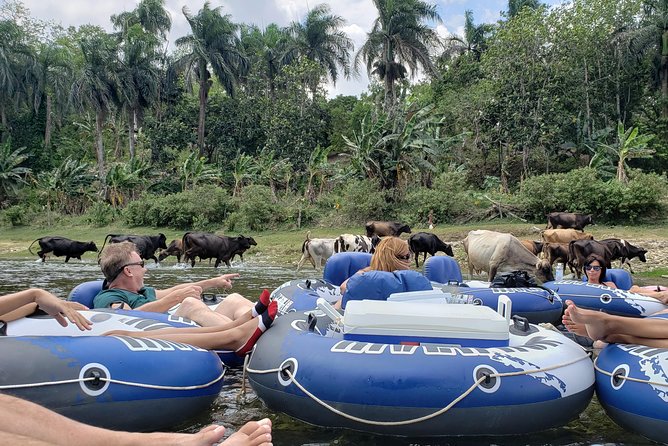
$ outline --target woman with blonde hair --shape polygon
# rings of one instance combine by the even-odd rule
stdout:
[[[358,274],[370,271],[380,271],[391,272],[399,270],[406,270],[410,269],[411,252],[408,243],[398,237],[389,236],[382,239],[377,246],[372,258],[369,266],[358,271],[354,274]],[[345,294],[348,280],[347,278],[340,286],[341,295]],[[341,299],[335,305],[336,310],[341,308]]]

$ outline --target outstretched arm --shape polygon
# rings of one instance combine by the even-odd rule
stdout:
[[[62,326],[67,326],[68,321],[75,324],[81,330],[89,330],[92,324],[76,310],[87,309],[83,305],[65,301],[42,289],[36,288],[29,289],[10,294],[0,297],[0,318],[6,316],[10,313],[11,318],[17,315],[26,315],[32,313],[38,306],[44,311],[55,318]]]
[[[156,297],[160,299],[176,291],[178,291],[188,287],[196,286],[201,288],[201,291],[205,291],[209,289],[216,288],[230,289],[232,286],[232,279],[238,278],[240,274],[234,273],[230,274],[226,274],[212,278],[193,282],[183,283],[167,289],[161,290],[156,290]]]

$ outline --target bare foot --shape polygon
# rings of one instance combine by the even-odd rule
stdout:
[[[608,315],[606,313],[578,308],[572,301],[568,300],[566,312],[573,323],[585,327],[587,336],[594,340],[605,340],[606,336],[609,334],[607,328],[607,319]]]
[[[221,445],[228,446],[271,446],[271,421],[266,418],[256,422],[254,421],[247,423],[243,426],[237,432],[233,434],[226,440],[221,443]]]
[[[562,322],[565,327],[568,331],[573,333],[577,335],[587,337],[588,335],[585,325],[576,323],[572,320],[570,314],[569,307],[566,308],[562,317]]]
[[[224,437],[225,430],[224,426],[210,425],[193,434],[172,433],[128,434],[133,436],[132,440],[140,440],[140,444],[149,445],[159,445],[163,446],[167,445],[180,446],[211,446],[219,443]],[[134,441],[130,441],[122,444],[139,444]],[[253,443],[238,443],[246,446],[254,445]]]

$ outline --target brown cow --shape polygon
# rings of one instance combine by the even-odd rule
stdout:
[[[582,231],[586,225],[594,224],[592,214],[583,214],[563,212],[552,212],[547,215],[547,229],[557,229],[561,228],[564,229],[573,228]]]
[[[549,243],[568,243],[573,240],[592,240],[594,239],[593,235],[589,233],[583,232],[573,229],[547,229],[540,232],[544,242]]]
[[[564,265],[568,265],[569,268],[572,274],[575,273],[574,267],[571,259],[569,253],[569,244],[551,243],[545,243],[543,246],[543,254],[545,259],[552,265],[557,261],[561,261]]]
[[[399,222],[383,221],[370,221],[365,224],[366,235],[371,238],[374,234],[381,237],[388,236],[400,236],[401,233],[411,233],[411,228],[407,225]]]
[[[551,267],[547,261],[540,259],[525,248],[516,237],[509,234],[483,230],[469,231],[463,243],[468,258],[469,272],[472,276],[474,271],[488,271],[488,281],[493,280],[497,272],[510,272],[516,270],[530,271],[535,274],[538,279],[544,282],[554,280]]]
[[[519,239],[523,246],[524,246],[533,254],[537,256],[543,251],[543,247],[544,243],[542,242],[523,239]]]

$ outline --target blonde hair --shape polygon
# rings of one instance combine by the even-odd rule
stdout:
[[[113,281],[118,275],[124,264],[130,262],[131,252],[137,252],[136,244],[128,241],[122,241],[124,242],[109,244],[104,248],[101,254],[99,263],[102,273],[108,281]]]
[[[410,250],[407,242],[397,237],[389,236],[382,239],[377,246],[370,263],[369,270],[374,270],[390,272],[398,270],[404,270],[409,269],[410,263],[410,258],[406,259],[401,259],[397,256],[410,256]]]

